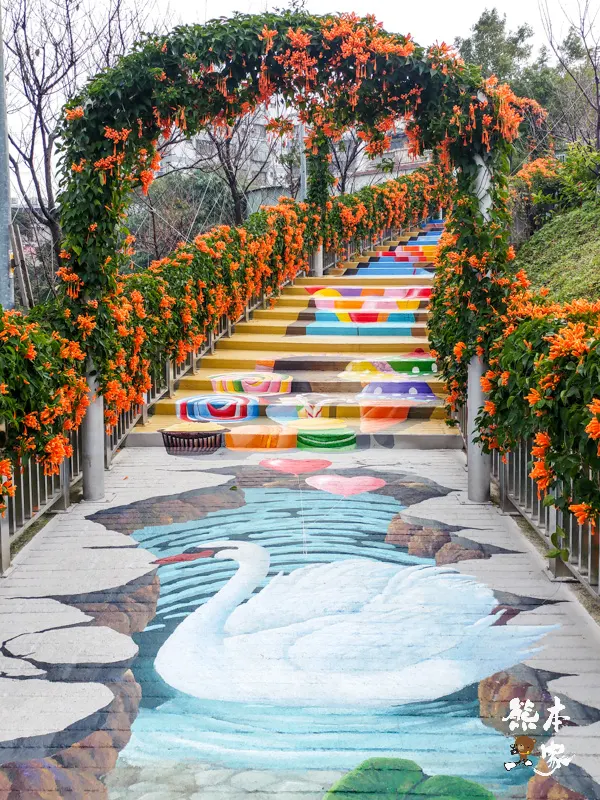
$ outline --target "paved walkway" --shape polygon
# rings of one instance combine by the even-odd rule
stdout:
[[[90,798],[117,800],[346,800],[402,798],[530,800],[600,800],[600,633],[567,584],[550,582],[542,559],[512,519],[492,506],[467,503],[464,453],[454,449],[398,449],[407,440],[371,437],[366,448],[318,436],[285,453],[228,447],[193,458],[166,454],[164,447],[127,448],[116,457],[103,503],[81,503],[53,518],[16,559],[12,571],[0,581],[0,800],[42,800]],[[512,766],[511,746],[517,733],[535,739],[529,765]],[[311,418],[297,401],[292,431],[335,430],[322,423],[297,424]],[[375,418],[360,413],[341,417],[358,438]],[[558,700],[562,706],[557,731],[545,724]],[[384,406],[415,397],[398,386]],[[404,422],[388,418],[394,438]],[[277,420],[283,436],[291,420]]]

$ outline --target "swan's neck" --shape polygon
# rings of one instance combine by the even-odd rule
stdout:
[[[235,574],[221,590],[191,614],[177,627],[176,634],[190,633],[192,628],[197,636],[201,634],[203,638],[208,637],[222,637],[225,624],[228,618],[238,605],[249,598],[256,587],[267,576],[270,562],[268,551],[258,546],[252,546],[252,551],[239,555],[238,568]]]

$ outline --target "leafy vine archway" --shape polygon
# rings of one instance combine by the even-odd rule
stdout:
[[[329,142],[353,125],[373,155],[384,152],[396,121],[404,118],[412,152],[433,151],[437,172],[421,182],[416,178],[384,202],[407,205],[406,194],[412,192],[423,206],[445,194],[449,206],[451,184],[453,207],[433,309],[432,339],[456,397],[464,384],[467,356],[486,349],[486,333],[474,312],[496,307],[506,293],[504,269],[510,254],[506,237],[503,200],[510,142],[516,137],[525,102],[493,79],[483,80],[479,68],[465,64],[444,44],[424,49],[407,37],[386,33],[374,19],[346,15],[318,17],[294,12],[241,17],[176,28],[170,35],[147,38],[113,68],[96,76],[66,108],[62,144],[61,219],[65,238],[60,273],[67,293],[62,314],[71,338],[81,340],[99,371],[109,425],[115,422],[117,411],[138,400],[148,386],[153,347],[162,342],[180,358],[199,344],[215,312],[236,308],[241,292],[272,271],[261,253],[270,247],[270,256],[286,264],[285,277],[295,277],[310,247],[330,238]],[[208,122],[225,125],[262,103],[294,107],[307,128],[308,204],[282,203],[263,227],[252,221],[244,229],[224,229],[197,239],[194,248],[179,248],[171,259],[155,262],[146,273],[130,274],[133,240],[123,224],[132,190],[139,185],[147,192],[159,166],[158,143],[176,128],[192,136]],[[228,275],[228,299],[186,268],[204,258],[206,267]],[[481,214],[476,188],[478,169],[491,170],[493,207],[487,220]],[[270,128],[281,133],[288,124],[276,110]],[[181,326],[178,337],[164,335],[175,314]],[[152,325],[142,324],[152,303],[160,309]],[[253,264],[240,273],[240,262],[251,253]],[[180,283],[179,300],[171,289]]]

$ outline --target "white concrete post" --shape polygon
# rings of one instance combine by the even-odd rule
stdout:
[[[97,371],[89,358],[86,376],[89,389],[90,403],[82,424],[82,462],[83,484],[83,498],[87,501],[98,501],[103,499],[105,494],[104,477],[104,460],[105,428],[103,398],[98,389]]]
[[[484,503],[490,501],[491,455],[483,453],[481,445],[473,441],[478,432],[475,420],[485,401],[485,395],[481,387],[481,377],[485,374],[486,366],[480,357],[473,356],[468,366],[468,400],[467,404],[468,420],[468,445],[467,449],[468,471],[468,499],[473,502]],[[474,189],[479,202],[479,208],[485,220],[489,220],[489,213],[492,203],[490,190],[491,182],[491,171],[481,156],[476,155],[474,160],[478,168]]]
[[[313,257],[313,275],[317,277],[323,277],[324,259],[323,245],[319,245],[321,246],[314,252]]]
[[[481,445],[473,440],[478,433],[478,429],[475,420],[485,401],[485,395],[481,387],[481,378],[485,373],[486,367],[481,358],[474,356],[468,366],[468,400],[467,404],[468,426],[468,442],[467,455],[468,477],[468,499],[473,502],[482,503],[488,502],[490,497],[491,456],[482,452]]]

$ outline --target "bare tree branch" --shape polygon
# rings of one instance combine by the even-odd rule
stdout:
[[[14,179],[14,186],[35,225],[41,226],[40,242],[50,242],[50,247],[39,247],[44,274],[52,284],[60,247],[61,233],[56,198],[56,133],[62,108],[67,99],[75,94],[89,76],[114,63],[148,27],[154,27],[153,18],[165,23],[163,9],[158,9],[157,0],[109,0],[103,3],[85,0],[8,0],[5,10],[4,29],[6,60],[6,80],[9,120],[10,161]]]

